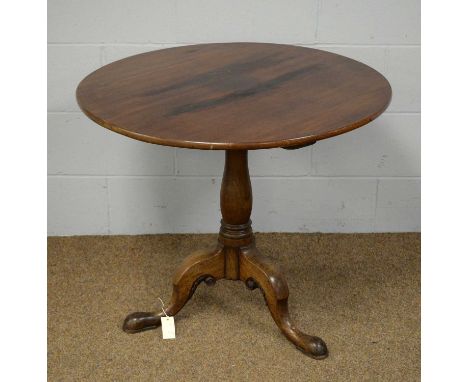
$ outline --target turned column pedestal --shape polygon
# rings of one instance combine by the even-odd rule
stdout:
[[[216,249],[209,251],[198,251],[187,257],[178,268],[173,278],[173,294],[169,305],[165,310],[168,315],[176,315],[191,297],[202,280],[209,285],[214,285],[217,279],[242,280],[250,291],[259,288],[262,292],[274,321],[286,337],[307,355],[317,359],[325,358],[328,353],[326,345],[320,338],[306,334],[297,329],[291,321],[288,310],[288,300],[289,292],[287,282],[277,267],[270,259],[261,255],[256,247],[250,217],[252,206],[252,195],[246,150],[227,150],[220,198],[222,218]],[[123,330],[129,333],[134,333],[158,327],[163,313],[137,312],[129,315],[124,321]]]

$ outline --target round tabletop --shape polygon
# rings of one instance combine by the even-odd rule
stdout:
[[[142,141],[171,146],[204,149],[254,149],[302,146],[355,129],[373,120],[385,110],[391,100],[391,88],[388,82],[380,73],[366,65],[346,57],[315,49],[286,45],[259,43],[221,43],[186,46],[154,51],[126,58],[100,68],[81,81],[76,91],[78,103],[85,114],[97,123],[114,131]]]

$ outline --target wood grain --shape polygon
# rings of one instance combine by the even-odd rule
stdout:
[[[387,80],[375,70],[357,61],[335,54],[314,49],[287,45],[256,43],[225,43],[186,46],[155,51],[134,56],[109,64],[90,74],[79,85],[76,93],[78,103],[85,114],[97,123],[114,131],[142,141],[171,146],[204,149],[253,149],[302,146],[355,129],[371,121],[385,110],[391,99],[391,88]]]

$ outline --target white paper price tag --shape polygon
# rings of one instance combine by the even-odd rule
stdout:
[[[162,331],[163,339],[175,339],[175,330],[174,317],[170,316],[166,316],[161,318]]]

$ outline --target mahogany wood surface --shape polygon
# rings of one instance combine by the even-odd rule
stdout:
[[[382,75],[368,66],[346,57],[315,49],[286,45],[259,43],[222,43],[194,45],[167,49],[140,54],[107,65],[90,74],[79,84],[76,94],[81,109],[95,122],[114,131],[142,141],[171,146],[204,149],[253,149],[302,146],[355,129],[371,121],[384,111],[391,99],[391,86]]]

